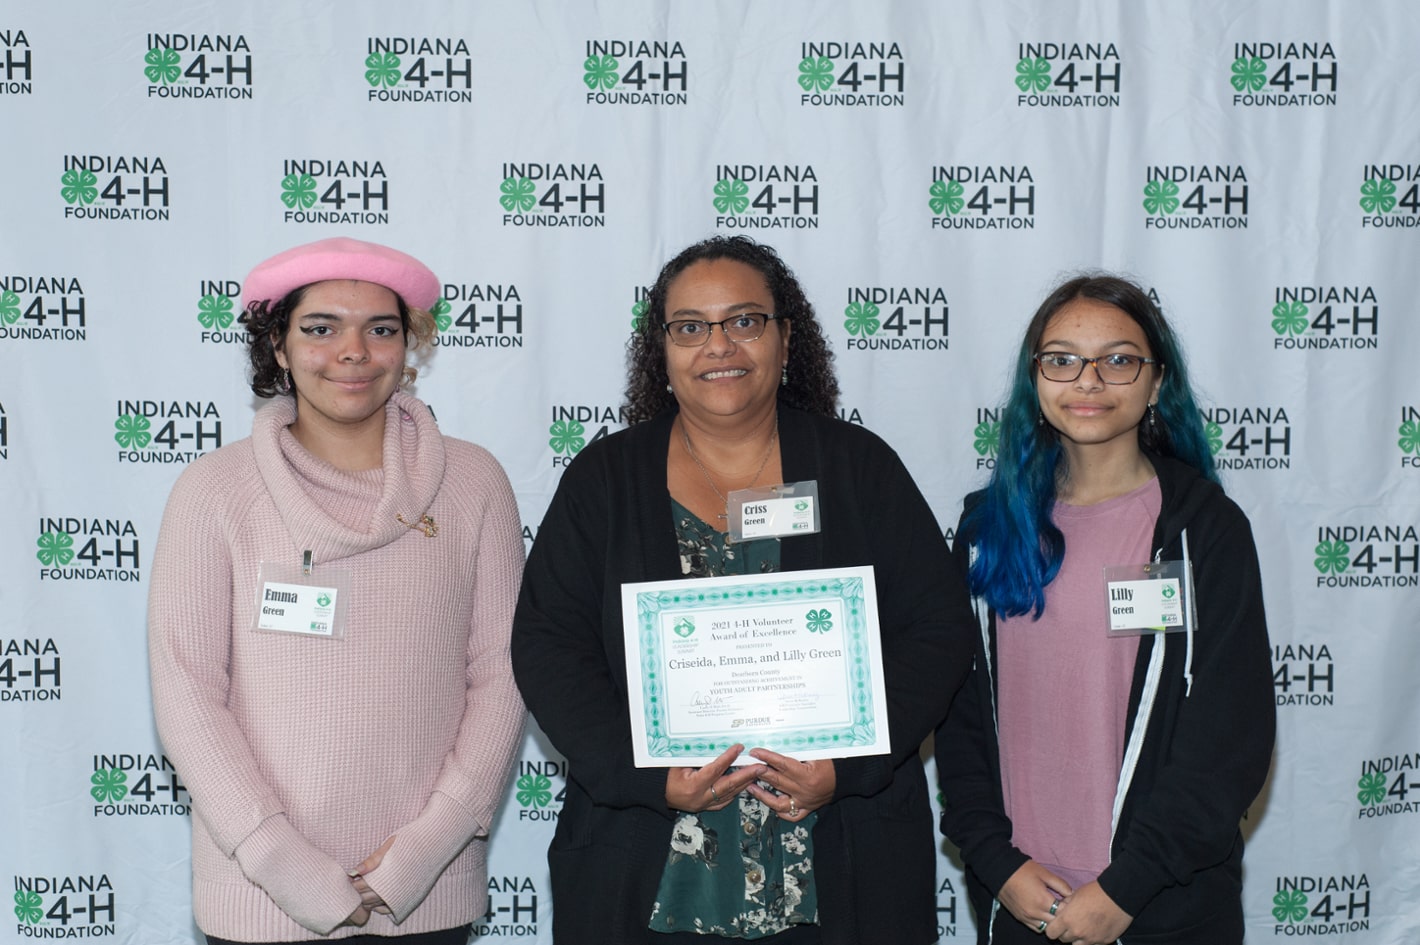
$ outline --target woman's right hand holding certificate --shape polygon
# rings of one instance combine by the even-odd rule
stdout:
[[[750,765],[732,770],[731,766],[742,754],[745,747],[736,743],[710,763],[699,768],[675,767],[667,769],[666,802],[671,809],[686,812],[697,812],[723,809],[736,799],[740,793],[765,772],[765,765]]]

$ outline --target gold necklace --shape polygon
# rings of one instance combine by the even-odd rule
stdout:
[[[682,436],[684,446],[688,454],[716,495],[728,510],[728,497],[718,489],[710,473],[697,456],[693,448],[684,423],[682,421]],[[760,464],[753,478],[745,488],[753,487],[766,467],[777,441],[777,419],[768,447]],[[727,511],[718,515],[719,519],[727,519]]]

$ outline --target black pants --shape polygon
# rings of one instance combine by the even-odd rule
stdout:
[[[332,940],[341,945],[467,945],[472,926],[466,925],[458,928],[445,930],[392,937],[372,935],[361,935]],[[249,945],[249,943],[238,943],[206,935],[207,945]],[[298,943],[265,943],[265,945],[311,945],[309,941]]]
[[[1126,930],[1120,941],[1124,945],[1232,945],[1243,942],[1244,927],[1240,908],[1204,917],[1199,923],[1186,929],[1147,933],[1134,930]],[[1021,923],[1003,907],[999,910],[993,929],[992,945],[1056,945],[1050,939]]]

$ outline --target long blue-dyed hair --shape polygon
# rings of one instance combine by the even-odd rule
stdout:
[[[1159,309],[1137,284],[1109,274],[1090,274],[1073,278],[1056,288],[1042,303],[1028,327],[1017,357],[1011,390],[1001,413],[998,458],[982,501],[967,512],[961,535],[976,545],[977,553],[969,574],[972,593],[983,597],[1000,615],[1040,617],[1045,605],[1045,588],[1058,573],[1065,550],[1064,537],[1050,517],[1064,455],[1056,429],[1041,423],[1034,358],[1049,321],[1067,303],[1083,297],[1117,307],[1143,328],[1151,355],[1161,363],[1151,369],[1164,370],[1153,420],[1139,423],[1140,447],[1154,453],[1177,458],[1216,482],[1218,477],[1189,380],[1182,349]]]

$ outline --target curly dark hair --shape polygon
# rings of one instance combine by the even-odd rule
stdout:
[[[833,357],[799,281],[773,248],[743,236],[716,236],[691,245],[665,264],[650,292],[645,313],[627,345],[628,370],[624,409],[628,425],[646,421],[676,404],[674,396],[667,388],[668,380],[665,359],[665,331],[666,300],[671,283],[690,266],[701,261],[728,259],[746,264],[764,276],[774,301],[775,314],[792,322],[787,368],[788,382],[778,390],[780,400],[790,406],[826,416],[835,416],[839,390],[832,364]]]
[[[295,289],[273,304],[266,300],[251,302],[238,319],[247,329],[247,345],[251,371],[250,387],[258,397],[270,398],[290,391],[285,388],[286,372],[276,360],[276,352],[282,348],[288,331],[290,313],[297,307],[312,283]],[[395,296],[407,346],[411,351],[430,343],[437,329],[432,316],[423,310],[410,306],[396,291]],[[418,372],[408,366],[405,370],[405,383],[411,383]]]

